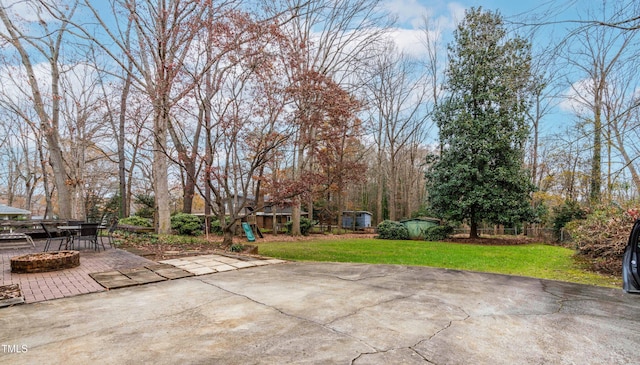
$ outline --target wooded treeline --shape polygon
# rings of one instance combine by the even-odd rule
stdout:
[[[266,204],[292,204],[295,235],[301,210],[335,223],[343,210],[372,211],[374,223],[418,215],[426,204],[425,176],[427,156],[439,150],[433,111],[446,95],[444,69],[446,58],[443,29],[426,17],[415,31],[421,52],[408,52],[393,41],[399,27],[379,0],[254,2],[198,0],[112,0],[108,2],[32,0],[0,5],[2,68],[0,72],[0,190],[6,203],[48,217],[83,218],[110,204],[120,217],[131,215],[136,197],[154,197],[157,231],[167,233],[172,212],[201,210],[225,223],[225,216],[235,220],[254,196],[259,209]],[[576,23],[566,23],[566,32],[553,44],[538,41],[546,26],[528,18],[527,25],[505,23],[531,42],[533,83],[527,92],[529,133],[524,163],[536,188],[533,203],[553,208],[565,201],[636,200],[640,191],[638,64],[638,28],[633,20],[639,6],[629,1],[585,9]],[[557,120],[556,109],[571,110],[570,119]],[[232,224],[222,227],[231,236]]]

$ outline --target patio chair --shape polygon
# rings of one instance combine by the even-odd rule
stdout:
[[[95,223],[81,223],[80,235],[74,237],[74,241],[80,242],[85,241],[85,247],[87,247],[87,242],[91,248],[92,245],[99,252],[99,243],[103,244],[102,245],[103,249],[105,249],[104,244],[102,240],[98,241],[98,230],[99,224]]]
[[[68,247],[69,241],[69,237],[65,235],[60,237],[61,232],[49,230],[44,223],[39,223],[45,232],[47,236],[47,238],[43,252],[45,252],[49,250],[51,243],[55,241],[60,241],[58,249],[58,252],[64,244],[66,250]],[[55,237],[53,233],[57,234]]]
[[[118,220],[114,220],[108,230],[107,235],[110,247],[114,247],[115,243],[115,238],[114,240],[113,234],[117,228],[118,224]]]

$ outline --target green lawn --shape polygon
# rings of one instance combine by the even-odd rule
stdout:
[[[605,276],[584,270],[573,257],[574,252],[566,248],[542,244],[533,244],[506,246],[496,246],[419,241],[400,241],[373,239],[335,239],[277,243],[279,242],[259,243],[259,254],[267,256],[298,261],[352,262],[359,263],[413,265],[517,275],[611,287],[621,287],[621,278]]]

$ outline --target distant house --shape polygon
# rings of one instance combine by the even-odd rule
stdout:
[[[269,196],[264,196],[264,201],[259,207],[255,196],[249,194],[246,198],[242,195],[238,194],[223,199],[227,214],[232,207],[244,206],[240,210],[237,217],[242,222],[247,222],[252,226],[256,225],[260,229],[274,230],[274,215],[276,227],[277,231],[283,231],[287,222],[291,221],[292,215],[292,211],[291,202],[285,202],[277,205],[271,201]],[[192,214],[200,216],[204,215],[204,208],[192,211]],[[309,213],[301,210],[301,217],[308,217]],[[212,218],[217,220],[217,217]]]
[[[26,210],[12,207],[0,204],[0,220],[12,220],[29,219],[31,216],[31,211]]]
[[[292,213],[292,207],[289,205],[281,207],[275,206],[265,206],[262,210],[255,213],[256,217],[256,222],[257,226],[261,229],[274,229],[274,218],[275,216],[275,221],[277,231],[283,230],[286,223],[291,221]],[[309,212],[301,211],[301,217],[307,217]]]
[[[372,217],[372,213],[365,211],[342,211],[342,227],[348,229],[363,229],[371,227]]]

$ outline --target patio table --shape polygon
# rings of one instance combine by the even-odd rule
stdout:
[[[70,242],[71,246],[72,248],[73,246],[74,236],[76,236],[80,234],[82,227],[81,225],[65,225],[61,226],[57,226],[58,230],[69,232],[68,240],[67,245],[64,246],[67,247]],[[101,225],[100,224],[97,228],[99,232],[109,227]]]

